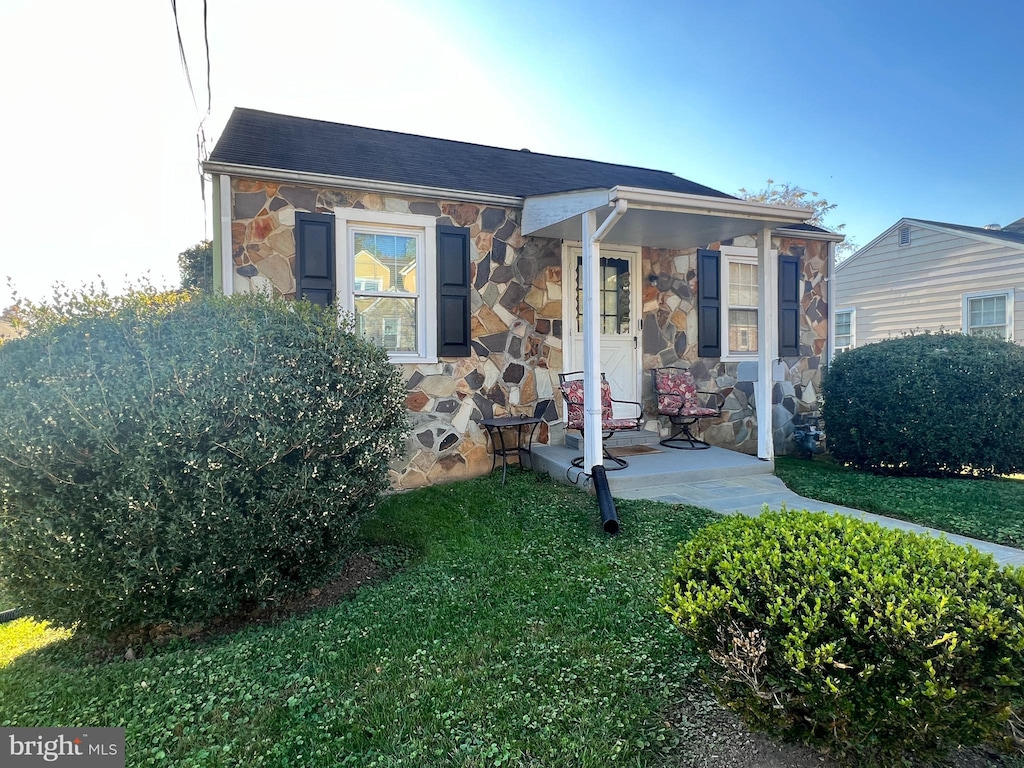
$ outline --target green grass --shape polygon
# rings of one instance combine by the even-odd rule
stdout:
[[[40,649],[70,637],[72,633],[67,630],[50,626],[47,622],[37,622],[28,618],[20,618],[0,626],[0,670],[10,664],[13,660],[33,651]]]
[[[270,628],[251,629],[198,648],[182,643],[130,663],[96,663],[75,640],[23,655],[0,671],[0,726],[126,726],[129,765],[220,766],[561,766],[660,765],[678,741],[700,751],[700,735],[674,729],[664,722],[675,701],[700,687],[700,657],[657,610],[656,597],[676,544],[716,517],[704,510],[646,502],[619,502],[623,534],[611,539],[600,531],[596,501],[578,491],[513,472],[504,488],[491,477],[389,497],[363,531],[368,544],[395,544],[417,552],[411,565],[386,582],[365,587],[350,601]],[[12,629],[0,626],[0,645]]]
[[[792,490],[807,497],[901,519],[953,533],[1016,547],[1024,547],[1024,480],[1005,478],[990,479],[962,478],[939,479],[883,476],[844,467],[827,458],[819,458],[809,461],[788,457],[777,457],[775,474]]]

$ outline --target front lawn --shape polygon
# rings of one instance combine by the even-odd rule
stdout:
[[[199,646],[184,640],[131,662],[100,662],[75,640],[58,642],[0,665],[0,726],[126,726],[129,765],[220,766],[582,766],[692,764],[708,747],[698,713],[718,709],[699,679],[700,658],[655,607],[655,598],[676,544],[716,517],[704,510],[646,502],[620,502],[621,536],[611,538],[600,532],[596,501],[581,492],[514,472],[504,488],[492,477],[390,497],[364,530],[369,544],[393,543],[417,553],[411,564],[388,581],[361,588],[352,599],[272,627],[252,628]],[[0,625],[0,659],[16,643],[26,643],[24,623]]]
[[[791,490],[806,497],[900,519],[954,533],[1016,547],[1024,547],[1024,480],[1003,478],[990,479],[962,478],[941,479],[882,476],[841,466],[829,458],[819,457],[811,461],[788,457],[776,457],[776,474]]]

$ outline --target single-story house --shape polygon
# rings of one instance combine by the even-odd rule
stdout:
[[[1024,341],[1024,217],[1006,226],[977,227],[918,219],[904,218],[836,267],[835,306],[835,348],[840,350],[914,332],[960,331],[966,334],[989,334],[1020,342]]]
[[[586,369],[588,392],[596,392],[599,371],[606,373],[618,398],[644,402],[647,429],[664,430],[653,401],[649,371],[660,366],[688,366],[701,388],[721,392],[727,401],[721,418],[702,433],[711,443],[769,459],[790,447],[793,415],[816,407],[822,362],[831,356],[829,287],[838,235],[804,224],[810,211],[745,201],[663,171],[465,143],[236,108],[204,168],[213,179],[215,280],[224,293],[256,290],[337,305],[355,314],[358,328],[385,347],[406,381],[406,402],[412,425],[405,456],[392,467],[393,486],[404,488],[482,474],[491,466],[481,418],[510,414],[542,415],[538,441],[557,444],[564,437],[558,373]],[[601,432],[587,429],[587,467],[600,457]]]

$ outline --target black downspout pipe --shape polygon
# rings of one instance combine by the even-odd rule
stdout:
[[[604,465],[595,465],[592,470],[592,479],[600,510],[603,530],[609,534],[616,534],[620,531],[615,505],[610,490]]]

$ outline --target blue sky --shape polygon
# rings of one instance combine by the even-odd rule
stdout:
[[[863,246],[904,215],[981,226],[1024,217],[1024,63],[1018,49],[1024,6],[1011,2],[942,3],[892,2],[617,2],[321,0],[209,0],[213,108],[205,126],[212,143],[235,105],[473,142],[659,168],[730,193],[763,186],[768,177],[819,192],[838,205],[830,220]],[[5,0],[0,5],[0,62],[5,80],[7,153],[0,203],[7,213],[0,276],[11,275],[21,293],[38,299],[57,278],[74,285],[100,276],[113,285],[146,272],[157,282],[176,282],[176,254],[207,234],[196,164],[195,131],[206,101],[200,0],[177,0],[200,110],[194,108],[179,62],[170,3],[117,0],[52,5],[24,0]],[[11,296],[0,286],[0,308]]]

